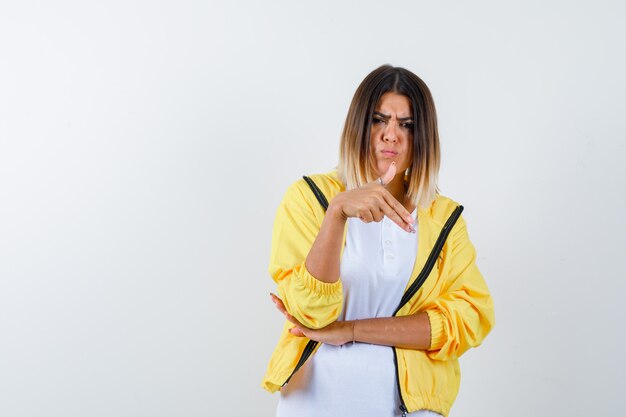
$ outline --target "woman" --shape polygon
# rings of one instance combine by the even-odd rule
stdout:
[[[419,77],[404,68],[382,66],[365,77],[352,100],[341,139],[338,169],[295,182],[288,189],[278,209],[274,225],[269,272],[278,285],[278,296],[271,294],[272,300],[287,319],[262,384],[269,392],[281,391],[277,416],[447,416],[458,391],[460,380],[458,357],[468,349],[479,345],[494,325],[493,301],[475,261],[476,254],[457,203],[439,194],[437,183],[440,155],[435,107],[429,89]]]

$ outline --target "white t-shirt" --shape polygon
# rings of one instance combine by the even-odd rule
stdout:
[[[322,344],[282,389],[276,417],[343,417],[348,416],[371,417],[393,417],[401,415],[393,352],[392,347],[365,343],[349,343],[342,346]],[[341,261],[340,270],[344,294],[344,303],[339,321],[391,316],[399,304],[413,269],[417,252],[418,233],[413,234],[405,231],[385,216],[381,222],[364,223],[359,219],[349,217],[346,244]],[[414,417],[441,416],[433,411],[421,410],[407,415]],[[416,210],[412,214],[416,219]]]

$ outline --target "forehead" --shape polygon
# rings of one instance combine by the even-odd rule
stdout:
[[[398,94],[394,92],[388,92],[382,96],[376,106],[376,111],[387,115],[399,117],[408,117],[412,115],[411,102],[410,104],[409,98],[404,95]]]

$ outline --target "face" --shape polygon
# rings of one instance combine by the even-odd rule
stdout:
[[[372,120],[370,142],[371,140],[371,149],[374,154],[376,165],[375,170],[378,177],[386,172],[390,164],[395,160],[397,170],[395,175],[403,175],[412,162],[413,127],[414,123],[410,101],[406,96],[391,92],[383,94],[377,105]]]

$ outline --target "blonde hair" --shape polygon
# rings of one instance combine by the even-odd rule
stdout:
[[[403,68],[385,65],[378,68],[365,77],[357,89],[351,103],[346,119],[340,142],[339,163],[337,167],[339,179],[343,182],[347,189],[357,188],[376,179],[373,169],[376,161],[371,148],[370,137],[372,116],[380,99],[385,93],[392,92],[406,96],[411,104],[414,122],[413,133],[413,158],[404,178],[407,183],[407,198],[414,204],[427,209],[439,193],[438,178],[440,163],[440,150],[435,105],[430,91],[426,85],[418,76]]]

